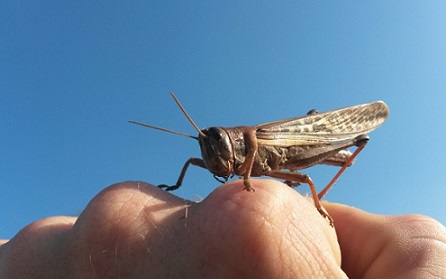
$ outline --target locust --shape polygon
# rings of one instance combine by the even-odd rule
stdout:
[[[202,158],[191,157],[185,162],[177,181],[174,185],[159,185],[160,188],[170,191],[177,189],[181,186],[187,170],[190,165],[198,166],[210,171],[217,180],[223,183],[235,175],[243,179],[244,190],[253,192],[255,188],[251,187],[250,177],[268,176],[273,178],[282,179],[289,187],[295,187],[303,183],[309,185],[314,204],[319,213],[328,220],[333,227],[333,220],[319,202],[338,179],[345,169],[353,164],[355,158],[366,145],[369,139],[368,133],[380,126],[387,118],[389,114],[389,109],[383,101],[377,101],[365,104],[347,107],[320,113],[316,110],[309,111],[306,115],[252,126],[214,127],[199,129],[195,123],[178,100],[172,91],[172,97],[182,112],[198,133],[198,137],[135,121],[129,121],[131,123],[162,131],[192,138],[198,141],[201,151]],[[317,193],[313,180],[306,174],[298,171],[318,164],[323,164],[342,167],[321,192]],[[353,153],[347,149],[353,146],[357,147]]]

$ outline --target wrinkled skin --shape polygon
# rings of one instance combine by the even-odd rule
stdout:
[[[322,216],[315,209],[311,200],[277,181],[252,179],[255,193],[242,191],[243,185],[242,180],[236,180],[218,188],[200,203],[187,202],[156,187],[140,182],[127,182],[116,184],[104,190],[93,199],[79,217],[53,217],[34,222],[20,231],[14,238],[0,246],[0,278],[309,278],[314,277],[349,278],[429,278],[446,276],[446,228],[436,221],[422,215],[388,216],[379,216],[340,204],[323,203],[335,222],[335,229],[331,228]]]

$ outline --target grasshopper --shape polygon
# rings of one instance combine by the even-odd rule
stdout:
[[[328,219],[329,223],[333,227],[333,220],[321,205],[320,200],[337,180],[347,167],[353,164],[354,159],[365,146],[369,139],[367,134],[381,125],[387,119],[389,112],[387,105],[381,101],[348,107],[321,113],[311,110],[307,115],[251,126],[221,127],[211,127],[200,130],[172,92],[172,97],[186,117],[198,133],[197,137],[166,129],[134,121],[129,122],[151,128],[195,139],[199,142],[202,158],[191,158],[187,160],[182,169],[177,182],[173,185],[158,185],[167,191],[175,190],[181,186],[187,169],[191,164],[209,170],[217,180],[223,183],[235,175],[242,177],[244,185],[243,191],[255,191],[250,182],[250,177],[267,176],[284,180],[287,185],[293,187],[304,183],[309,185],[315,206],[322,216]],[[297,171],[317,164],[325,164],[342,167],[322,191],[318,194],[310,176]],[[357,146],[353,154],[347,148]]]

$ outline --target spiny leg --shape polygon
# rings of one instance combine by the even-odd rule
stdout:
[[[243,180],[244,186],[243,190],[250,192],[254,192],[255,190],[250,183],[250,178],[255,156],[257,152],[258,146],[256,135],[255,127],[247,127],[243,133],[244,138],[247,149],[247,154],[245,160],[241,166],[237,170],[237,174],[243,175]]]
[[[351,165],[357,155],[363,150],[367,143],[369,139],[370,138],[366,135],[361,135],[355,138],[355,146],[356,144],[357,148],[354,152],[349,158],[343,165],[341,168],[328,184],[324,188],[318,195],[318,198],[321,199],[329,190],[339,178],[346,169],[348,167]]]

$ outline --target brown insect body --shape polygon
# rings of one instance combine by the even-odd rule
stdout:
[[[254,157],[250,176],[269,176],[270,171],[279,169],[296,170],[304,169],[320,163],[337,166],[341,166],[347,161],[351,154],[346,148],[355,144],[351,141],[335,145],[331,144],[299,146],[284,146],[257,145],[257,151]],[[199,136],[198,138],[204,165],[210,172],[219,177],[226,179],[233,175],[244,176],[243,167],[249,150],[257,138],[251,138],[245,139],[244,134],[247,130],[251,130],[257,128],[254,126],[242,126],[229,128],[217,127],[213,127],[201,130],[207,137]]]
[[[198,138],[162,128],[132,121],[129,122],[144,126],[197,139],[201,150],[202,158],[191,158],[187,160],[176,183],[172,186],[164,185],[158,186],[169,191],[180,188],[187,169],[190,164],[206,168],[220,181],[219,177],[226,180],[234,175],[243,176],[244,190],[254,191],[250,184],[249,177],[254,176],[267,176],[282,179],[290,186],[294,186],[304,183],[309,185],[316,207],[323,216],[329,219],[331,226],[333,221],[326,211],[321,207],[320,200],[348,166],[352,164],[355,157],[365,146],[368,140],[367,133],[375,129],[385,121],[389,112],[385,103],[380,101],[321,113],[312,110],[305,116],[276,121],[255,126],[219,127],[212,127],[200,130],[198,128],[173,94],[174,99],[187,118],[199,133]],[[310,177],[296,171],[310,167],[317,164],[325,164],[343,167],[326,187],[318,194]],[[353,154],[346,149],[353,146],[358,146],[357,150]]]

